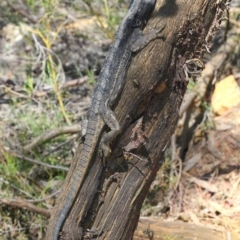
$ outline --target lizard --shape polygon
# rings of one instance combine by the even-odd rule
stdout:
[[[148,18],[155,7],[155,0],[133,0],[130,4],[130,6],[116,33],[115,40],[110,49],[109,54],[105,61],[99,76],[97,85],[94,92],[91,105],[88,111],[87,117],[88,121],[86,127],[86,131],[82,149],[79,158],[74,160],[78,162],[75,170],[76,174],[72,176],[68,191],[68,194],[64,193],[66,197],[64,198],[62,203],[58,204],[62,206],[60,209],[57,203],[56,208],[57,219],[54,226],[49,226],[47,234],[47,239],[57,240],[61,229],[67,216],[69,213],[76,197],[84,181],[87,170],[99,141],[100,134],[106,123],[111,131],[107,133],[100,143],[100,147],[102,150],[102,157],[105,158],[110,154],[109,144],[114,137],[119,133],[120,127],[118,122],[110,107],[113,106],[125,83],[124,78],[133,51],[138,51],[141,47],[135,44],[137,36],[139,32],[137,29],[141,29],[146,23]],[[149,42],[156,38],[154,34],[152,37],[147,38],[140,44],[143,47]],[[131,49],[131,45],[136,46]]]

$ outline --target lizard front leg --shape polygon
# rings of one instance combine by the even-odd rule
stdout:
[[[134,39],[135,39],[131,45],[131,51],[134,53],[142,49],[147,46],[150,42],[158,38],[163,38],[164,36],[162,33],[166,25],[165,23],[162,23],[162,26],[158,29],[151,29],[147,31],[144,35],[142,35],[142,31],[139,29],[136,33]]]
[[[120,130],[120,126],[113,111],[112,111],[108,105],[108,101],[109,103],[108,99],[104,104],[104,106],[102,109],[101,114],[103,119],[108,126],[111,130],[111,131],[105,134],[100,143],[100,148],[102,152],[103,164],[106,165],[106,158],[110,155],[111,151],[110,146],[109,148],[109,143],[119,134]]]

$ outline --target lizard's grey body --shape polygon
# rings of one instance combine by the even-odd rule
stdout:
[[[120,26],[117,32],[114,43],[111,47],[110,52],[104,64],[99,77],[98,82],[93,95],[92,101],[87,118],[88,120],[86,128],[86,133],[81,154],[77,161],[76,170],[68,190],[68,194],[64,193],[66,197],[65,197],[62,209],[58,208],[56,214],[58,214],[57,220],[55,224],[47,234],[48,238],[55,240],[57,240],[59,233],[66,218],[83,183],[84,177],[90,163],[99,141],[99,135],[106,123],[112,131],[108,132],[100,143],[103,153],[103,157],[106,157],[109,153],[109,149],[108,144],[119,132],[120,127],[110,107],[115,103],[116,99],[119,95],[124,84],[124,76],[126,72],[128,64],[132,54],[131,46],[135,41],[135,37],[133,36],[141,24],[146,22],[155,5],[155,0],[134,0],[131,4],[129,9]],[[152,39],[147,39],[148,42],[157,37],[152,37]],[[140,49],[135,47],[134,47],[133,51]]]

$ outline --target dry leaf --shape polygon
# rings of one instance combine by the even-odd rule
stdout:
[[[240,88],[237,83],[233,75],[231,75],[217,83],[212,97],[212,106],[213,110],[216,114],[221,115],[231,108],[240,104]]]

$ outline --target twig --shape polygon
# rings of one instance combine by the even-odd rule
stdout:
[[[174,189],[176,192],[177,187],[178,189],[179,184],[182,174],[182,169],[183,169],[182,165],[182,161],[177,155],[176,159],[178,160],[179,165],[179,169],[177,181],[176,181]]]
[[[8,181],[2,178],[0,178],[0,182],[6,183],[5,184],[10,186],[23,194],[29,197],[32,197],[29,193],[16,186]]]
[[[197,96],[198,92],[197,94],[197,91],[192,91],[188,93],[185,96],[180,108],[179,114],[179,118],[181,118],[183,116],[184,112],[188,111],[187,110],[190,106],[194,100]]]
[[[35,99],[26,95],[20,93],[15,91],[8,87],[1,85],[0,88],[4,88],[5,91],[6,89],[6,91],[15,95],[21,98],[28,99],[30,99],[37,103],[39,102]]]
[[[14,156],[27,161],[35,164],[41,165],[48,168],[56,169],[66,171],[70,170],[69,169],[69,168],[61,166],[52,165],[42,162],[38,161],[22,155],[12,152],[10,153],[9,151],[9,155],[10,154]]]
[[[177,189],[179,185],[182,174],[182,161],[179,157],[179,153],[177,152],[176,143],[176,133],[174,133],[171,138],[171,146],[172,150],[170,174],[170,179],[173,179],[174,174],[176,175],[177,175],[177,180],[174,187],[170,180],[169,187],[169,189],[173,189],[173,191],[169,194],[168,199],[171,199],[173,195],[173,194]],[[179,164],[179,170],[178,174],[176,174],[176,171],[173,170],[177,168],[173,166],[173,163],[176,167],[176,162],[177,160]],[[174,173],[173,172],[174,171]]]
[[[89,78],[88,76],[83,76],[85,77],[75,79],[68,81],[61,86],[60,85],[60,90],[61,90],[77,86],[80,86],[84,84]],[[52,92],[54,90],[50,87],[52,86],[49,86],[49,89],[45,90],[35,91],[33,92],[33,96],[38,97],[42,97],[47,95],[47,94]]]
[[[82,85],[90,78],[87,76],[85,76],[81,78],[74,79],[70,81],[65,82],[61,87],[61,89],[63,89],[76,86],[81,85]]]
[[[66,126],[62,127],[52,130],[48,130],[48,132],[43,133],[41,136],[37,137],[29,144],[23,147],[24,150],[29,151],[35,148],[44,142],[45,142],[60,135],[65,134],[69,134],[78,133],[81,131],[81,127],[80,124],[76,124],[78,125]]]
[[[56,195],[60,193],[61,189],[58,190],[51,194],[41,199],[31,200],[27,200],[27,202],[36,203],[45,201],[50,198],[51,198]]]
[[[0,197],[0,203],[3,204],[13,207],[21,208],[25,208],[29,210],[30,211],[40,214],[47,217],[50,217],[50,211],[46,209],[36,206],[33,204],[22,200],[10,199],[1,199]]]

